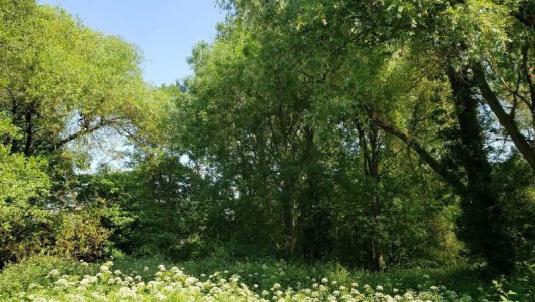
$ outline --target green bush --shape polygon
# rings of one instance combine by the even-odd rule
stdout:
[[[0,301],[8,297],[17,292],[24,291],[32,284],[43,286],[47,286],[51,285],[51,281],[47,276],[49,272],[55,269],[59,271],[63,274],[76,275],[82,276],[86,274],[91,274],[95,272],[96,268],[84,262],[80,262],[70,259],[53,256],[35,256],[24,259],[20,263],[7,265],[0,273]]]
[[[26,257],[43,252],[54,242],[54,234],[53,230],[54,220],[54,216],[50,212],[32,207],[5,206],[0,205],[0,270],[6,263],[13,262],[17,262]]]
[[[42,246],[47,246],[51,240],[51,212],[34,206],[35,200],[46,199],[50,185],[50,180],[44,171],[47,163],[42,157],[27,157],[19,153],[12,153],[11,145],[3,143],[20,137],[20,129],[14,125],[10,119],[0,112],[0,269],[8,262],[17,261],[27,256],[40,251]]]
[[[105,254],[111,244],[108,240],[112,232],[101,224],[101,217],[93,212],[83,211],[78,213],[66,213],[61,216],[60,223],[56,231],[56,240],[54,248],[54,253],[63,256],[91,262],[102,258]]]

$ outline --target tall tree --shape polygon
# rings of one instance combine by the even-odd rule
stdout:
[[[530,116],[519,112],[529,112],[532,104],[529,98],[532,75],[531,60],[533,32],[532,23],[533,5],[528,1],[396,1],[365,2],[345,1],[303,1],[272,3],[267,4],[252,0],[225,1],[231,6],[236,16],[248,22],[272,27],[284,24],[294,39],[309,42],[303,49],[313,49],[327,45],[336,50],[341,41],[376,51],[382,46],[387,54],[395,53],[396,49],[409,49],[419,57],[428,58],[437,74],[424,65],[406,76],[417,85],[422,78],[431,76],[450,82],[451,96],[442,95],[453,104],[458,129],[456,137],[464,176],[460,180],[457,172],[453,171],[408,132],[397,127],[375,106],[366,106],[358,108],[375,121],[377,126],[397,137],[411,148],[447,183],[461,196],[465,219],[462,225],[473,236],[465,237],[474,252],[484,255],[490,267],[502,272],[509,272],[513,267],[513,251],[501,221],[502,211],[494,195],[490,194],[492,185],[491,168],[484,135],[485,130],[479,112],[479,101],[483,101],[495,113],[497,120],[525,160],[533,167],[533,157],[535,150],[530,140]],[[315,29],[323,24],[322,36],[317,36]],[[381,89],[386,89],[393,83],[386,83]]]
[[[14,1],[7,1],[10,5],[3,6],[0,10],[7,17],[0,20],[2,28],[6,28],[4,41],[0,49],[2,60],[0,65],[3,71],[0,83],[0,108],[3,113],[8,115],[16,126],[22,129],[22,136],[11,143],[12,153],[22,152],[27,156],[36,155],[59,154],[67,149],[69,144],[86,139],[100,131],[112,129],[126,135],[134,134],[137,128],[155,112],[158,105],[153,100],[150,89],[144,84],[139,67],[140,57],[133,46],[116,37],[103,35],[84,26],[74,19],[64,11],[45,6],[31,6],[25,14],[17,14],[23,6],[22,2]],[[21,22],[26,22],[24,26],[15,26]]]

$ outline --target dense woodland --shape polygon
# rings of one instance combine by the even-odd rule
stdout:
[[[92,263],[110,259],[160,257],[173,262],[218,257],[228,259],[279,259],[307,263],[337,263],[353,270],[389,271],[399,268],[436,268],[460,265],[471,266],[482,280],[517,275],[531,265],[533,283],[535,254],[535,2],[530,0],[388,0],[366,1],[332,0],[230,0],[217,3],[227,14],[213,43],[199,42],[188,60],[195,74],[172,85],[156,87],[143,81],[140,50],[122,39],[94,31],[62,9],[39,5],[31,0],[0,0],[0,270],[39,255],[60,256]],[[91,166],[98,151],[120,139],[128,164]]]

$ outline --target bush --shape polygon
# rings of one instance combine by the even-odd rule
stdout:
[[[101,259],[111,254],[113,246],[110,238],[113,228],[107,227],[102,222],[108,218],[106,209],[93,210],[88,208],[80,211],[61,211],[43,210],[36,206],[19,207],[13,206],[0,206],[0,268],[9,263],[16,263],[25,258],[35,255],[56,255],[91,262]]]
[[[96,215],[94,210],[93,212],[86,210],[78,213],[66,213],[61,216],[60,223],[57,229],[56,240],[54,248],[55,254],[61,255],[72,258],[91,262],[102,258],[105,254],[111,244],[108,240],[112,232],[102,225],[100,215]]]
[[[54,242],[54,234],[53,230],[54,220],[54,215],[48,211],[37,209],[33,207],[3,206],[0,205],[0,270],[6,263],[13,262],[17,262],[28,256],[41,253]]]
[[[47,276],[51,270],[56,269],[66,274],[82,276],[86,274],[91,274],[95,272],[96,268],[84,262],[78,262],[74,260],[51,256],[35,256],[24,259],[20,263],[7,265],[0,273],[0,300],[3,300],[15,293],[26,290],[32,283],[37,285],[46,286],[51,286],[50,280]]]
[[[8,262],[17,261],[26,256],[41,250],[41,246],[46,246],[51,239],[50,223],[51,213],[33,206],[34,200],[46,198],[51,183],[45,171],[46,161],[41,158],[33,157],[28,157],[18,153],[11,153],[11,145],[5,145],[4,142],[20,137],[19,129],[0,111],[0,269]]]

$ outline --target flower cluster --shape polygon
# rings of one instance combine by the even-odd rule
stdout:
[[[201,274],[198,278],[187,274],[181,269],[177,267],[167,268],[163,265],[159,266],[153,278],[149,281],[138,275],[125,274],[119,270],[112,270],[113,262],[106,262],[100,268],[99,272],[94,275],[87,275],[80,277],[61,274],[60,270],[54,269],[47,276],[50,282],[50,286],[32,284],[25,292],[20,292],[14,301],[56,302],[65,301],[200,301],[252,301],[274,301],[278,302],[289,301],[355,301],[386,302],[471,301],[476,301],[472,297],[461,295],[444,287],[433,286],[416,290],[410,290],[402,291],[395,288],[387,294],[382,286],[373,287],[366,284],[360,285],[357,281],[346,285],[323,278],[310,278],[311,283],[306,287],[300,283],[293,287],[284,287],[275,282],[270,288],[263,288],[257,284],[247,284],[240,275],[231,273],[227,271],[214,273],[210,275]]]

